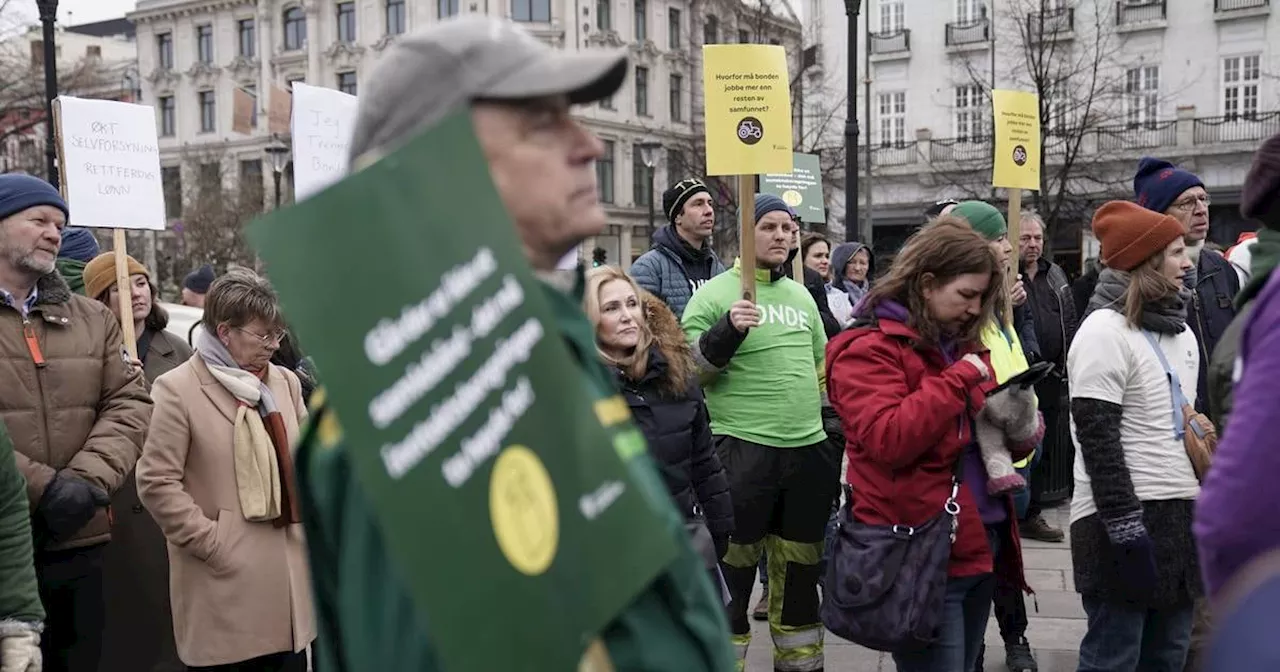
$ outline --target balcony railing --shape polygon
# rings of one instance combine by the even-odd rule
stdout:
[[[931,163],[961,161],[990,160],[992,153],[991,137],[987,136],[975,136],[966,138],[933,139],[930,143],[929,159]]]
[[[1177,141],[1177,121],[1153,121],[1103,126],[1093,129],[1097,139],[1097,147],[1100,152],[1113,151],[1126,151],[1157,147],[1175,146]]]
[[[910,52],[910,29],[902,29],[897,31],[872,34],[870,43],[872,55],[877,55],[906,52]]]
[[[1238,10],[1263,8],[1269,6],[1269,0],[1215,0],[1214,5],[1215,12],[1222,12]]]
[[[1036,41],[1057,39],[1072,34],[1074,30],[1074,8],[1068,7],[1048,10],[1028,14],[1026,18],[1027,35]]]
[[[1119,0],[1116,4],[1116,22],[1119,27],[1165,20],[1167,16],[1167,9],[1166,0],[1157,0],[1136,4],[1129,0]]]
[[[872,164],[879,166],[889,166],[913,164],[917,161],[918,151],[918,144],[914,141],[909,142],[886,144],[872,147]]]
[[[1195,145],[1240,142],[1260,142],[1280,132],[1280,112],[1249,113],[1194,119],[1193,141]]]
[[[945,41],[946,46],[953,46],[988,42],[990,38],[990,25],[988,19],[984,17],[976,20],[962,23],[952,22],[946,24]]]

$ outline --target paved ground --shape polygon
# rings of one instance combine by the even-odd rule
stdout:
[[[1051,544],[1023,539],[1023,552],[1029,583],[1036,592],[1037,612],[1035,603],[1028,599],[1029,627],[1027,636],[1033,648],[1041,672],[1072,672],[1076,669],[1079,643],[1085,631],[1085,616],[1078,596],[1074,591],[1068,538],[1063,543]],[[854,645],[828,632],[825,640],[826,660],[825,669],[829,672],[894,672],[895,668],[890,656]],[[753,641],[748,653],[747,672],[769,672],[772,668],[772,653],[767,624],[756,621],[753,625]],[[987,630],[986,672],[1005,672],[1003,645],[993,616]],[[1067,529],[1067,510],[1065,506],[1045,513],[1046,519],[1056,526]]]

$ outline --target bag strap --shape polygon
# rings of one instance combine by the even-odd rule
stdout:
[[[1170,386],[1172,409],[1172,417],[1175,436],[1181,441],[1185,436],[1185,416],[1183,408],[1189,404],[1182,390],[1179,377],[1169,364],[1154,334],[1148,330],[1141,330],[1151,348],[1154,352],[1163,368]]]

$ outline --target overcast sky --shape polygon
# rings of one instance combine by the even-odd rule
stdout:
[[[136,7],[136,0],[60,0],[58,10],[58,20],[73,25],[121,17]],[[39,19],[35,0],[11,0],[16,11],[27,16],[33,21]]]

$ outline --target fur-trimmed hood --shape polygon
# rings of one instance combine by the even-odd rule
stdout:
[[[645,377],[660,376],[659,387],[666,393],[673,396],[683,395],[687,390],[695,372],[691,350],[679,321],[669,307],[663,301],[647,291],[641,290],[641,300],[652,341],[649,367]],[[653,357],[653,350],[657,351],[660,357]]]

